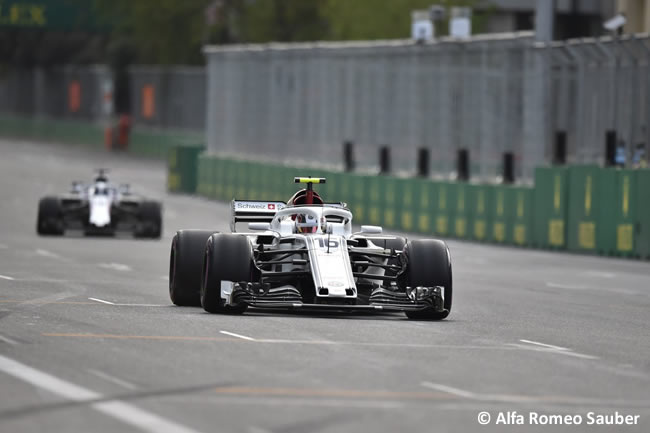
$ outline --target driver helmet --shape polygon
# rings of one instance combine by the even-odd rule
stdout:
[[[298,233],[316,233],[318,229],[318,221],[313,215],[307,214],[298,214],[296,218],[296,225]]]

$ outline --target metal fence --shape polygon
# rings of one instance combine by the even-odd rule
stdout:
[[[458,149],[469,149],[471,174],[475,178],[492,179],[502,173],[503,152],[513,152],[518,179],[531,179],[534,167],[552,161],[556,129],[567,132],[567,162],[604,162],[605,130],[614,129],[627,143],[648,142],[648,58],[647,37],[616,40],[605,39],[542,45],[534,43],[531,34],[495,35],[463,41],[444,40],[434,44],[417,45],[409,41],[354,43],[277,44],[205,48],[208,65],[208,96],[206,134],[209,150],[214,153],[235,154],[257,159],[301,162],[338,167],[342,166],[342,141],[353,140],[358,167],[369,170],[377,169],[380,146],[390,146],[394,171],[415,173],[418,148],[430,149],[432,171],[444,177],[454,177]]]
[[[103,95],[102,84],[110,75],[109,70],[102,64],[92,66],[70,66],[46,69],[41,68],[27,69],[7,69],[0,77],[0,112],[19,115],[57,117],[66,117],[72,119],[94,120],[101,117],[103,112]],[[70,85],[75,82],[78,90],[77,102],[71,105]]]
[[[531,180],[534,168],[557,158],[556,136],[566,136],[566,162],[603,164],[606,154],[605,138],[608,133],[628,166],[635,161],[641,148],[650,153],[650,38],[646,35],[537,44],[530,33],[473,37],[465,41],[447,40],[421,45],[408,41],[250,45],[206,48],[207,67],[135,67],[130,70],[133,125],[164,129],[205,131],[209,152],[236,155],[251,159],[342,168],[343,141],[353,141],[357,167],[368,172],[378,168],[380,147],[389,146],[393,171],[415,174],[418,149],[428,149],[433,175],[454,178],[459,149],[469,150],[470,172],[474,179],[493,180],[501,174],[504,151],[514,154],[516,179]],[[0,74],[0,113],[97,121],[103,118],[104,84],[111,74],[105,66],[66,67],[50,69],[6,70]]]
[[[111,80],[111,71],[104,65],[92,66],[69,66],[44,69],[9,69],[0,75],[0,113],[27,116],[73,119],[88,121],[100,121],[105,119],[105,83]],[[205,123],[206,90],[205,67],[133,67],[129,72],[132,116],[135,125],[165,129],[203,131]],[[146,108],[143,98],[145,94],[148,99]]]
[[[206,100],[206,84],[205,67],[193,67],[175,66],[166,68],[154,66],[139,66],[130,69],[132,114],[134,124],[167,129],[196,130],[203,130],[206,118],[205,114]],[[144,99],[151,98],[152,110],[148,112]]]
[[[642,148],[647,156],[650,139],[650,39],[645,35],[638,37],[633,36],[622,39],[602,38],[551,44],[535,47],[542,53],[544,66],[548,69],[546,85],[551,89],[545,102],[549,105],[548,128],[553,131],[565,131],[567,135],[567,162],[582,163],[604,163],[606,144],[605,138],[608,131],[614,134],[616,146],[622,150],[627,165],[634,162],[635,154]],[[548,147],[546,157],[551,159],[552,147]]]

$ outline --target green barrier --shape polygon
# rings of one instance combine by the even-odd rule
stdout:
[[[224,182],[226,171],[227,160],[223,158],[219,158],[215,157],[212,161],[212,181],[213,183],[211,191],[211,197],[218,200],[225,200],[225,188]]]
[[[534,189],[526,187],[509,187],[510,200],[506,200],[507,212],[512,212],[512,222],[511,227],[508,231],[510,232],[512,241],[515,245],[522,246],[532,245],[533,240],[532,236],[533,230],[533,211]],[[507,206],[510,202],[510,207]]]
[[[551,248],[562,249],[566,248],[567,192],[567,168],[540,167],[535,170],[535,179],[534,202],[535,215],[533,229],[533,238],[535,246],[543,248]]]
[[[169,149],[168,156],[168,177],[167,184],[169,192],[174,192],[195,193],[197,188],[198,156],[203,150],[203,146],[176,146]]]
[[[643,171],[637,170],[621,170],[616,172],[616,191],[614,203],[614,213],[615,240],[613,243],[613,248],[614,254],[628,256],[633,256],[638,254],[635,244],[635,232],[639,232],[642,225],[642,221],[639,217],[639,207],[646,206],[650,184],[646,184],[644,188],[639,185],[639,180],[643,178]],[[639,189],[642,189],[645,196],[642,199]],[[650,219],[648,219],[646,223],[650,223]],[[640,236],[638,241],[641,241]]]
[[[377,207],[379,216],[377,223],[373,221],[372,224],[380,225],[386,229],[395,229],[398,227],[397,204],[397,191],[402,180],[394,177],[386,176],[376,176],[372,183],[371,192],[371,207]],[[379,186],[379,196],[375,197],[375,185]],[[371,220],[373,213],[371,210]]]
[[[598,230],[598,251],[602,254],[610,254],[622,256],[640,256],[638,244],[643,242],[642,229],[642,219],[640,215],[647,200],[647,190],[640,186],[639,182],[642,181],[645,170],[635,170],[603,169],[601,173],[603,187],[598,194],[603,195]]]
[[[471,195],[473,187],[465,183],[450,183],[449,190],[451,194],[449,196],[451,205],[452,219],[451,217],[452,224],[450,228],[451,235],[460,239],[471,238],[472,228],[472,202]]]
[[[483,242],[489,240],[489,234],[488,229],[491,225],[491,216],[489,210],[489,205],[493,200],[492,196],[494,191],[492,186],[486,185],[470,185],[469,190],[470,203],[469,214],[469,218],[471,222],[471,232],[469,238],[475,240]]]
[[[568,203],[567,236],[567,246],[569,250],[583,252],[597,252],[598,237],[601,215],[603,181],[602,181],[600,168],[596,166],[570,166],[568,173],[568,195],[570,199]],[[606,223],[613,224],[609,217]],[[612,247],[608,245],[604,247]]]
[[[475,185],[451,182],[434,182],[429,180],[354,174],[235,160],[197,154],[202,149],[197,146],[176,146],[170,150],[168,158],[168,184],[170,191],[197,192],[201,195],[227,201],[233,198],[255,200],[287,200],[301,187],[293,183],[293,178],[302,174],[327,178],[326,184],[315,187],[326,202],[345,202],[353,213],[357,224],[368,223],[395,230],[447,237],[453,237],[521,246],[534,246],[613,255],[650,258],[650,200],[646,199],[650,186],[650,170],[601,169],[595,166],[575,166],[568,168],[542,167],[535,171],[535,188],[498,185]]]
[[[200,195],[205,197],[209,197],[209,190],[211,187],[211,168],[210,166],[211,162],[209,158],[204,155],[200,155],[198,160],[197,171],[197,187],[196,192]]]
[[[380,207],[378,202],[379,194],[379,184],[376,176],[368,175],[348,175],[343,186],[348,190],[347,197],[348,208],[352,211],[355,221],[359,224],[370,224],[379,225],[381,221]]]
[[[635,237],[636,241],[635,251],[638,256],[645,259],[650,259],[650,200],[648,200],[648,191],[650,191],[650,170],[645,169],[636,171],[636,193],[629,195],[635,199],[637,208],[636,217],[637,228]]]
[[[341,173],[337,200],[347,203],[349,209],[354,212],[354,206],[360,203],[354,203],[355,197],[355,189],[361,188],[360,184],[355,184],[358,180],[358,175],[347,173]],[[359,224],[366,221],[364,219],[365,215],[360,215],[354,214],[355,222]],[[356,194],[360,194],[357,191]]]
[[[261,163],[257,165],[257,169],[259,172],[259,182],[258,187],[259,191],[260,199],[269,200],[274,200],[273,196],[272,185],[271,170],[269,165]]]
[[[430,197],[432,201],[432,225],[433,233],[438,236],[450,236],[454,234],[451,228],[453,212],[452,206],[456,203],[455,184],[447,182],[432,182],[429,191],[431,193]]]
[[[511,187],[499,185],[491,186],[493,200],[490,201],[488,211],[491,221],[490,230],[488,230],[489,240],[496,243],[502,243],[513,244],[513,232],[512,228],[514,212],[512,211],[514,206],[514,195]]]
[[[227,161],[223,175],[222,179],[222,200],[226,201],[230,201],[234,199],[238,194],[238,185],[239,173],[241,169],[240,161],[231,159]]]
[[[601,255],[624,254],[634,254],[633,242],[634,216],[629,211],[630,182],[634,172],[630,172],[626,175],[627,191],[627,204],[628,209],[624,212],[622,208],[623,187],[617,185],[619,181],[619,170],[611,169],[603,169],[596,167],[594,171],[595,181],[590,205],[596,209],[595,234],[596,251]],[[621,233],[627,235],[625,251],[617,251],[617,225],[624,224],[626,228],[630,228],[629,232]]]
[[[507,185],[496,185],[489,187],[491,189],[488,214],[489,224],[488,237],[491,242],[503,244],[512,244],[520,246],[529,245],[532,241],[531,235],[532,231],[532,215],[533,189],[525,187],[518,187]]]
[[[416,221],[416,231],[423,234],[432,234],[435,232],[434,228],[436,215],[435,206],[437,204],[436,189],[437,184],[429,180],[418,180],[416,183],[416,191],[414,194],[415,200],[414,209]]]
[[[320,194],[324,201],[329,202],[336,202],[340,201],[337,197],[336,190],[338,181],[337,173],[328,171],[324,174],[327,180],[324,185],[320,185],[318,190]]]
[[[396,228],[402,231],[408,232],[412,232],[416,231],[417,215],[418,213],[417,200],[420,190],[420,179],[398,179],[396,186],[396,213],[397,223]]]

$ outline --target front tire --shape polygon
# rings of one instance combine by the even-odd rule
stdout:
[[[200,306],[200,300],[201,276],[206,240],[215,232],[206,230],[179,230],[172,239],[170,258],[169,281],[169,291],[171,300],[175,305],[182,306]]]
[[[404,253],[407,257],[408,262],[406,274],[406,285],[412,287],[421,286],[425,287],[442,286],[444,290],[444,311],[437,311],[432,307],[417,311],[407,311],[406,315],[411,319],[422,320],[441,320],[447,318],[451,311],[453,295],[451,262],[448,247],[444,241],[432,239],[421,239],[408,242],[405,247]]]
[[[221,296],[221,285],[222,281],[236,282],[251,282],[253,273],[253,260],[250,241],[244,236],[229,234],[214,234],[208,239],[205,249],[200,299],[204,310],[210,313],[235,314],[242,314],[247,308],[246,304],[234,305],[225,305],[225,301]]]

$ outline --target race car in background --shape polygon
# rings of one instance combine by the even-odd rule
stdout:
[[[352,214],[345,203],[325,203],[313,189],[313,185],[326,182],[321,178],[294,178],[295,183],[305,183],[308,187],[299,191],[287,202],[232,200],[231,233],[220,233],[208,230],[181,230],[176,233],[171,244],[169,287],[172,303],[181,306],[201,305],[209,313],[242,314],[248,307],[270,309],[306,309],[364,311],[403,311],[411,319],[439,320],[446,318],[451,310],[453,293],[451,260],[447,244],[437,239],[416,239],[408,241],[402,237],[383,236],[381,226],[361,226],[360,232],[352,232]],[[238,223],[248,223],[248,232],[239,234],[236,230]]]
[[[137,238],[160,238],[162,230],[162,207],[160,202],[146,199],[141,196],[133,194],[127,184],[116,186],[109,182],[106,169],[100,169],[91,185],[85,185],[80,182],[72,182],[71,191],[57,196],[48,196],[40,199],[39,203],[36,229],[39,235],[63,235],[67,229],[81,229],[86,235],[114,235],[119,231],[131,232]]]

